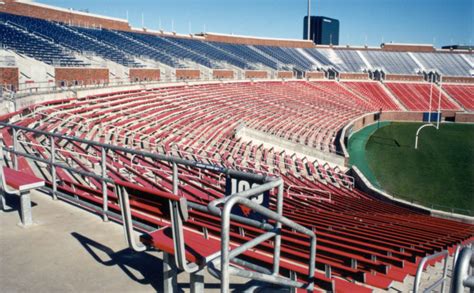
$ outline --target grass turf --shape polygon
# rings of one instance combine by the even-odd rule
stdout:
[[[457,209],[469,210],[468,214],[474,215],[474,125],[462,124],[440,124],[440,130],[430,127],[425,128],[420,132],[418,150],[414,149],[416,130],[422,125],[418,123],[391,123],[390,125],[382,127],[371,135],[366,145],[366,159],[369,167],[382,187],[391,194],[408,200],[412,200],[430,207],[447,210],[454,208],[456,212],[467,213]]]

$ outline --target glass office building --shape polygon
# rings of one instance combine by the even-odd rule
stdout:
[[[315,44],[330,45],[339,45],[339,20],[321,16],[311,16],[310,38]],[[307,40],[307,15],[304,18],[304,23],[303,38]]]

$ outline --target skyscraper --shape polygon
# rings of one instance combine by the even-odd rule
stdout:
[[[311,16],[311,22],[310,33],[311,39],[315,44],[330,45],[339,45],[339,20],[322,16]],[[304,25],[303,38],[306,39],[307,37],[307,15],[304,18]]]

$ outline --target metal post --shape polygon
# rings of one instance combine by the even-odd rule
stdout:
[[[282,225],[281,221],[276,223],[277,234],[275,237],[274,247],[273,268],[273,274],[278,276],[279,272],[280,255],[281,241],[281,231]],[[277,205],[277,212],[279,216],[282,216],[283,208],[283,195],[284,187],[283,182],[278,186]]]
[[[176,163],[174,162],[172,163],[173,179],[172,177],[173,185],[173,194],[178,195],[178,185],[179,181],[178,174],[178,168]]]
[[[431,127],[436,127],[432,124],[425,124],[423,125],[418,129],[416,133],[415,144],[415,149],[417,149],[418,145],[418,140],[419,134],[422,129],[426,127],[433,126]]]
[[[32,218],[31,203],[30,192],[28,191],[26,192],[22,192],[20,195],[21,208],[20,206],[21,220],[22,224],[24,227],[28,227],[32,225],[33,223]]]
[[[4,190],[3,190],[4,189],[0,190],[0,211],[2,211],[6,210],[5,192]]]
[[[440,76],[440,87],[439,91],[438,106],[438,107],[437,124],[436,129],[439,130],[440,116],[441,104],[442,88],[442,78],[444,77]]]
[[[54,138],[52,135],[50,138],[50,148],[51,154],[50,161],[51,163],[50,168],[52,180],[52,185],[53,189],[52,196],[53,200],[57,200],[57,184],[56,167],[54,166],[55,162],[55,145]]]
[[[295,281],[297,281],[297,276],[296,272],[292,271],[291,272],[290,270],[289,275],[290,280]],[[290,287],[289,290],[290,293],[297,293],[297,289],[294,287]]]
[[[172,256],[165,252],[163,252],[163,292],[166,293],[172,293],[177,292],[177,272],[173,265]]]
[[[0,211],[4,211],[6,208],[5,195],[5,191],[3,185],[4,184],[0,181],[0,189],[1,187],[0,194]],[[3,170],[3,157],[4,159],[3,153],[3,149],[1,145],[0,146],[0,180],[2,180],[3,182],[3,175],[4,177]]]
[[[190,279],[190,285],[191,293],[203,293],[204,291],[204,276],[203,269],[201,269],[191,274]]]
[[[429,115],[428,122],[431,123],[431,119],[432,105],[432,99],[433,83],[433,75],[431,75],[430,80],[430,92],[429,109]]]
[[[17,140],[17,131],[14,127],[12,130],[13,138],[13,152],[14,150],[13,159],[13,168],[16,170],[18,170],[18,157],[16,153],[14,153],[18,151]]]
[[[108,215],[107,217],[108,207],[108,199],[107,184],[105,180],[107,175],[106,172],[106,155],[107,149],[103,147],[101,149],[101,173],[102,181],[101,179],[102,184],[102,188],[103,206],[103,221],[108,221]]]

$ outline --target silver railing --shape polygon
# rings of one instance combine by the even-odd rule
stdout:
[[[465,289],[469,288],[470,292],[474,292],[474,276],[472,272],[472,268],[474,267],[474,248],[471,242],[470,246],[462,248],[455,262],[455,266],[453,268],[453,276],[452,278],[450,292],[456,293],[460,293],[465,292]]]
[[[188,160],[176,157],[137,150],[88,140],[56,133],[52,133],[12,124],[0,122],[0,128],[5,127],[11,129],[13,142],[11,147],[3,146],[4,151],[11,153],[13,156],[12,164],[14,169],[18,170],[18,157],[21,156],[45,164],[51,169],[52,194],[55,199],[57,195],[57,177],[55,168],[60,168],[68,171],[74,173],[98,180],[103,186],[102,192],[103,200],[103,219],[107,221],[108,205],[108,197],[106,184],[115,182],[106,176],[107,172],[106,156],[109,151],[113,151],[155,160],[168,162],[174,164],[196,168],[210,170],[216,172],[223,173],[227,175],[242,178],[254,182],[263,183],[270,178],[267,176],[243,172],[225,168],[220,166],[205,164],[201,162]],[[100,175],[92,172],[77,169],[62,163],[57,162],[56,158],[58,151],[54,143],[58,140],[65,140],[69,142],[76,142],[81,144],[85,144],[89,147],[96,147],[100,151],[101,157],[100,163],[101,169]],[[42,147],[50,150],[50,159],[41,158],[33,154],[19,151],[19,134],[24,132],[44,136],[49,142],[49,146],[43,145]],[[179,178],[172,179],[178,181]]]
[[[107,153],[111,151],[170,163],[172,167],[172,193],[177,196],[179,187],[179,180],[178,165],[194,168],[207,170],[233,177],[254,182],[259,185],[250,189],[217,199],[205,206],[183,200],[174,202],[170,201],[171,218],[175,251],[175,261],[178,268],[190,273],[196,273],[200,269],[194,264],[187,264],[185,254],[185,241],[183,237],[183,223],[187,218],[187,206],[197,210],[212,213],[222,218],[221,236],[222,240],[221,251],[217,254],[220,258],[213,259],[213,263],[208,266],[209,272],[221,279],[221,292],[229,292],[229,274],[233,274],[243,277],[291,287],[303,288],[312,291],[314,284],[315,263],[316,255],[316,237],[314,232],[290,220],[283,216],[283,181],[279,178],[243,172],[175,157],[146,152],[102,143],[56,133],[52,133],[12,124],[0,122],[0,128],[6,128],[12,130],[12,146],[7,146],[3,140],[2,150],[12,155],[11,162],[15,170],[19,169],[18,160],[19,156],[47,165],[51,173],[51,192],[53,199],[63,198],[84,204],[102,214],[103,221],[109,221],[109,215],[120,218],[108,210],[109,202],[107,184],[113,184],[119,198],[119,202],[126,240],[129,246],[137,251],[143,251],[145,247],[135,242],[133,234],[134,227],[149,231],[154,229],[149,226],[132,220],[129,201],[127,192],[115,181],[107,177]],[[310,253],[307,283],[299,282],[279,275],[282,224],[310,238]],[[101,183],[102,207],[99,208],[58,191],[58,180],[55,168],[58,168],[96,180]],[[56,148],[56,143],[63,140],[86,145],[100,153],[100,174],[86,170],[81,170],[60,162],[57,158],[62,150]],[[275,238],[273,242],[274,249],[273,270],[269,271],[246,261],[240,260],[237,256],[271,238]],[[263,234],[233,250],[229,250],[230,233],[230,219],[265,230]],[[51,153],[49,158],[38,157],[35,153],[28,153],[20,150],[20,134],[28,133],[44,137],[50,144],[40,146]],[[271,220],[276,221],[274,225],[236,215],[231,213],[232,207],[237,204],[244,205]],[[262,206],[248,198],[267,192],[278,187],[276,212]],[[250,270],[229,266],[231,262],[240,265],[247,265]],[[214,268],[220,264],[220,271]],[[171,288],[170,293],[173,287],[167,285],[166,288]]]
[[[447,265],[449,254],[447,250],[442,251],[435,254],[424,257],[419,263],[416,274],[413,289],[413,293],[417,293],[420,292],[421,277],[425,266],[428,261],[442,257],[444,258],[443,274],[441,278],[435,281],[432,285],[428,286],[425,290],[421,291],[425,293],[430,292],[436,288],[441,286],[440,292],[444,292],[445,283],[447,278]]]
[[[305,289],[312,293],[314,283],[314,279],[316,255],[316,236],[314,232],[294,222],[283,216],[283,180],[279,179],[278,180],[235,194],[225,198],[216,199],[208,205],[209,210],[214,214],[221,216],[221,258],[217,260],[209,267],[211,274],[221,277],[221,292],[229,292],[230,274],[238,276],[280,285]],[[310,255],[308,266],[308,282],[306,283],[296,281],[279,275],[281,240],[281,234],[282,224],[298,232],[310,237],[310,245],[309,249]],[[241,204],[276,222],[276,225],[264,233],[234,249],[230,249],[230,221],[232,214],[232,209],[237,204]],[[274,238],[273,267],[272,271],[264,270],[254,267],[253,270],[245,270],[231,265],[231,263],[237,256],[267,240]],[[248,198],[250,198],[275,187],[278,188],[276,212],[266,208]],[[222,211],[216,206],[224,204]],[[220,261],[220,273],[216,268]]]

